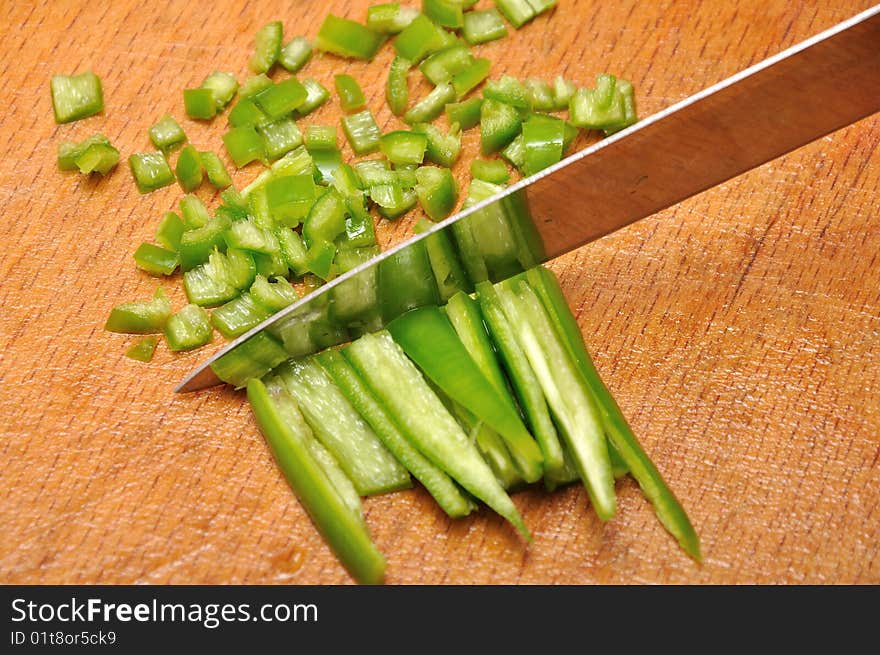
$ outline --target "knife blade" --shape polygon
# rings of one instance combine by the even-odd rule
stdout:
[[[175,390],[185,393],[222,382],[211,367],[222,357],[265,330],[283,342],[291,356],[304,356],[329,344],[326,339],[289,338],[327,324],[336,292],[346,284],[374,294],[371,316],[331,329],[340,341],[353,330],[376,329],[408,307],[382,298],[382,272],[395,262],[418,255],[424,260],[427,240],[442,238],[457,246],[460,254],[478,261],[477,274],[494,280],[553,258],[675,204],[880,110],[880,9],[878,5],[699,92],[445,220],[338,277],[238,337],[187,376]]]

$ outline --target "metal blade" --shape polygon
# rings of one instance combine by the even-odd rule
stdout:
[[[681,201],[880,110],[880,4],[848,20],[692,96],[600,142],[462,212],[348,272],[270,318],[232,342],[188,376],[176,390],[191,391],[221,382],[210,366],[228,352],[267,328],[283,340],[291,355],[305,355],[328,345],[328,338],[292,342],[285,337],[326,323],[337,287],[357,285],[377,293],[374,307],[383,307],[367,319],[333,327],[338,340],[379,326],[395,317],[382,296],[382,269],[395,259],[424,252],[426,240],[444,238],[457,245],[465,258],[475,257],[490,280],[511,275],[520,269],[551,259]]]

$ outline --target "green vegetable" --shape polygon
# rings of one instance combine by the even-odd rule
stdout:
[[[508,33],[501,16],[496,9],[490,9],[483,11],[475,11],[464,14],[463,19],[463,35],[468,44],[475,45],[506,37]]]
[[[191,145],[186,145],[181,151],[176,164],[175,171],[178,181],[185,192],[191,192],[200,186],[203,180],[203,176],[204,170],[199,152]]]
[[[67,123],[91,116],[103,111],[103,101],[102,86],[99,77],[92,72],[88,71],[79,75],[53,75],[50,84],[50,88],[55,119],[57,123]]]
[[[573,126],[591,129],[601,129],[610,133],[632,124],[637,120],[633,95],[632,85],[624,80],[618,80],[613,75],[603,74],[597,76],[595,89],[578,89],[570,99],[570,121]]]
[[[162,152],[133,153],[129,158],[128,162],[139,192],[144,194],[173,183],[175,178]]]
[[[239,336],[258,324],[271,315],[262,305],[258,303],[250,293],[244,292],[239,296],[222,305],[213,311],[210,318],[212,324],[225,338],[229,339]]]
[[[482,104],[480,128],[481,138],[481,150],[484,155],[499,151],[511,142],[520,132],[522,128],[522,123],[520,116],[515,107],[486,97]]]
[[[509,322],[517,326],[516,336],[535,373],[593,505],[600,520],[607,521],[613,516],[616,506],[613,484],[613,478],[606,439],[599,412],[591,392],[580,375],[576,364],[555,330],[542,304],[531,288],[522,281],[514,280],[496,285],[498,297]]]
[[[303,414],[318,440],[331,452],[360,495],[373,495],[411,486],[409,474],[385,447],[376,435],[314,358],[307,358],[303,360],[290,360],[273,371],[284,383],[289,394],[297,401]]]
[[[398,34],[410,24],[419,14],[418,8],[402,6],[397,2],[369,6],[366,23],[368,28],[378,33],[385,34]]]
[[[467,130],[479,124],[481,107],[483,102],[482,98],[476,96],[467,100],[456,103],[450,103],[445,106],[445,110],[449,123],[458,123],[462,130]]]
[[[208,88],[200,88],[186,89],[183,92],[185,112],[189,118],[196,119],[210,120],[217,114],[217,104],[212,90]]]
[[[232,180],[228,172],[226,167],[218,155],[210,151],[200,151],[201,162],[210,183],[217,189],[225,189],[232,185]]]
[[[249,63],[250,69],[256,73],[267,73],[278,60],[281,53],[281,47],[283,35],[283,27],[281,21],[274,21],[262,26],[255,36],[255,50]]]
[[[149,243],[143,242],[135,251],[133,256],[138,267],[143,270],[156,275],[171,275],[177,267],[179,263],[179,257],[177,252],[160,247]]]
[[[337,134],[335,126],[319,125],[311,125],[307,127],[305,138],[305,144],[309,151],[328,150],[337,150]]]
[[[120,304],[113,308],[103,329],[112,332],[134,334],[147,334],[160,333],[171,314],[171,303],[162,287],[157,288],[151,301],[128,302]]]
[[[397,130],[387,133],[380,138],[380,149],[387,159],[397,165],[420,164],[423,160],[428,139],[425,135],[414,132]]]
[[[701,557],[699,539],[685,511],[637,440],[611,393],[601,379],[583,342],[582,334],[568,306],[558,281],[551,271],[543,267],[537,267],[526,272],[529,284],[542,301],[558,332],[562,335],[583,377],[591,389],[602,416],[602,422],[611,443],[638,482],[644,494],[653,505],[660,521],[690,556],[699,561]]]
[[[459,158],[461,151],[461,133],[457,124],[452,124],[448,133],[444,134],[440,128],[430,123],[421,123],[413,126],[413,131],[424,134],[427,138],[425,158],[444,167],[451,167]]]
[[[532,6],[529,0],[495,0],[495,4],[498,9],[504,16],[510,22],[518,29],[531,20],[537,15],[536,9]]]
[[[454,76],[467,68],[473,63],[474,58],[470,51],[464,44],[458,42],[450,46],[436,52],[424,60],[419,67],[422,73],[434,84],[450,81]]]
[[[180,217],[175,212],[167,212],[163,216],[156,231],[156,241],[164,248],[171,251],[179,252],[180,248],[181,238],[186,228]]]
[[[209,222],[211,218],[206,206],[195,194],[188,194],[179,201],[179,206],[183,220],[184,225],[189,229],[204,227]]]
[[[111,171],[117,164],[119,159],[119,151],[112,145],[107,137],[100,133],[96,133],[79,143],[71,141],[63,141],[59,144],[58,153],[58,165],[60,170],[76,170],[85,175],[95,172],[105,175]]]
[[[411,21],[407,27],[400,32],[394,42],[394,47],[397,55],[414,63],[419,62],[430,53],[440,49],[444,46],[445,40],[442,30],[423,14],[419,14]]]
[[[207,262],[184,272],[183,279],[184,288],[190,303],[211,307],[223,304],[236,297],[251,285],[256,275],[256,268],[252,256],[244,251],[229,248],[225,254],[217,250],[211,253]]]
[[[211,364],[211,368],[220,379],[239,388],[246,386],[249,380],[263,376],[288,357],[282,345],[266,332],[259,332],[252,337],[218,359]]]
[[[295,73],[301,69],[308,61],[311,57],[312,53],[312,48],[310,43],[306,37],[302,36],[297,36],[290,40],[280,51],[277,62],[284,68],[291,73]]]
[[[307,246],[317,241],[333,242],[337,237],[345,231],[345,217],[347,206],[341,196],[333,189],[329,189],[317,199],[311,208],[303,224],[302,235]]]
[[[303,117],[310,113],[325,103],[329,98],[329,91],[315,79],[311,78],[305,78],[302,83],[306,90],[307,94],[306,98],[300,106],[295,110],[294,115],[297,117]]]
[[[529,97],[527,90],[519,80],[509,75],[503,75],[499,80],[491,80],[486,83],[482,91],[484,98],[495,100],[501,103],[515,107],[520,110],[527,111],[531,109]]]
[[[444,82],[439,84],[426,96],[404,114],[403,121],[409,124],[430,122],[440,115],[443,111],[446,104],[455,98],[455,92],[452,85]]]
[[[380,145],[381,131],[376,123],[372,113],[368,108],[356,113],[342,118],[342,128],[353,151],[358,155],[368,154],[377,150]]]
[[[253,101],[272,121],[284,117],[302,105],[308,94],[306,88],[296,79],[292,77],[266,88],[252,96]]]
[[[522,124],[522,132],[524,153],[523,170],[524,175],[532,175],[560,161],[563,155],[565,123],[562,119],[544,114],[531,114],[527,120]]]
[[[458,0],[422,0],[422,10],[426,16],[438,25],[454,29],[461,28],[463,24],[463,16],[462,3]]]
[[[208,314],[203,308],[193,304],[188,304],[177,313],[171,316],[165,324],[164,331],[169,350],[176,352],[198,348],[210,342],[212,338],[212,329]]]
[[[417,365],[425,375],[456,402],[460,404],[493,429],[502,437],[520,473],[527,482],[534,482],[542,476],[542,454],[523,424],[508,392],[492,383],[475,362],[448,319],[440,309],[434,306],[415,309],[390,322],[386,328],[394,340]],[[481,325],[467,321],[460,314],[458,326],[462,333],[485,329]],[[479,348],[476,334],[470,334],[472,348]]]
[[[526,539],[530,538],[529,533],[510,498],[496,480],[493,473],[457,423],[423,379],[420,373],[386,331],[364,335],[343,350],[344,354],[410,442],[433,463],[442,469],[463,487],[513,524]]]
[[[318,33],[315,45],[318,49],[348,58],[370,60],[384,41],[385,37],[354,21],[329,14],[325,19]]]
[[[410,61],[400,56],[396,56],[390,65],[388,80],[386,88],[386,99],[393,114],[397,116],[401,116],[405,113],[408,103],[409,96],[407,76],[412,64]]]
[[[330,376],[354,408],[367,422],[388,449],[424,486],[448,515],[452,517],[462,517],[470,513],[474,506],[447,474],[432,463],[411,444],[348,361],[337,350],[327,350],[317,355],[316,359]]]
[[[242,167],[253,161],[262,159],[265,155],[265,147],[263,139],[253,127],[245,126],[232,128],[222,136],[224,144],[230,157],[238,168]]]
[[[426,237],[423,242],[435,279],[440,297],[444,302],[460,291],[471,291],[473,288],[461,263],[458,251],[446,230],[442,230],[433,233]],[[414,227],[415,233],[421,233],[431,228],[432,223],[423,217]]]
[[[449,216],[455,208],[458,196],[458,188],[456,180],[449,169],[426,166],[416,169],[416,175],[418,182],[415,188],[420,203],[426,214],[434,221],[439,221]]]
[[[455,96],[459,100],[464,98],[469,92],[475,88],[487,78],[489,73],[491,64],[489,60],[484,58],[476,58],[469,66],[452,77],[452,84]]]
[[[208,261],[211,254],[214,250],[225,246],[224,236],[231,221],[226,217],[219,215],[202,227],[186,230],[181,237],[179,249],[181,271],[188,271]]]
[[[553,111],[557,109],[551,85],[547,82],[543,80],[535,78],[529,78],[522,82],[529,104],[534,111]]]
[[[237,92],[239,87],[238,81],[232,73],[221,71],[214,71],[203,81],[201,87],[212,91],[217,111],[222,111],[231,101]]]
[[[289,118],[283,118],[270,123],[264,124],[256,128],[262,136],[266,154],[269,159],[274,160],[303,144],[303,135],[293,120]]]
[[[310,173],[297,175],[286,175],[271,179],[267,182],[265,189],[270,213],[278,223],[291,227],[295,227],[306,217],[315,201],[317,192],[313,177]]]
[[[383,320],[387,322],[414,308],[437,304],[439,299],[438,292],[432,268],[422,241],[414,243],[382,260],[378,266],[379,297],[381,301],[380,309]]]
[[[304,418],[290,410],[282,414],[263,382],[253,378],[247,385],[248,398],[259,426],[287,480],[322,535],[347,569],[358,582],[370,584],[382,583],[384,575],[384,559],[374,545],[360,516],[352,510],[307,449],[303,442],[310,436]]]
[[[344,112],[349,113],[357,112],[366,106],[366,99],[360,86],[352,76],[347,74],[336,74],[334,77],[334,84],[337,94],[340,98],[341,105]]]
[[[150,336],[139,340],[126,351],[126,356],[132,359],[146,363],[151,361],[154,355],[158,341],[158,337]]]
[[[501,160],[488,160],[476,159],[471,162],[470,172],[473,178],[486,181],[494,184],[503,185],[509,182],[510,176],[506,166]]]
[[[263,90],[273,85],[275,83],[264,73],[259,73],[246,79],[244,83],[241,87],[239,93],[241,99],[246,99],[251,97]]]
[[[269,117],[258,107],[250,97],[243,97],[236,103],[230,111],[228,117],[229,124],[233,127],[245,127],[249,126],[253,127],[262,125],[270,121]]]
[[[171,115],[166,114],[155,124],[149,129],[149,136],[152,143],[156,148],[166,154],[171,150],[186,142],[187,138],[183,130],[177,121]]]

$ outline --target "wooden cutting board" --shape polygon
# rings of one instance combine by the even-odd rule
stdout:
[[[583,489],[574,486],[553,494],[529,490],[514,497],[535,537],[529,546],[486,510],[466,520],[448,521],[420,488],[365,501],[368,525],[388,561],[389,583],[880,583],[880,216],[880,118],[875,116],[554,262],[599,368],[645,446],[684,504],[703,540],[704,563],[690,562],[661,528],[632,480],[618,482],[619,514],[605,526],[594,517]],[[230,70],[244,80],[254,32],[268,20],[284,19],[287,33],[313,36],[327,11],[363,20],[369,2],[108,2],[12,2],[0,27],[0,73],[4,82],[0,164],[2,311],[0,315],[0,364],[3,466],[0,475],[0,583],[346,583],[351,581],[322,542],[272,462],[241,394],[225,389],[176,396],[171,389],[209,350],[174,357],[162,346],[149,366],[122,356],[134,339],[101,330],[113,304],[149,297],[158,281],[135,269],[131,253],[182,195],[174,186],[140,197],[124,162],[108,179],[94,180],[56,170],[57,142],[102,131],[127,155],[148,149],[147,128],[166,111],[175,114],[196,146],[222,152],[223,117],[208,125],[183,120],[181,89],[197,85],[213,69]],[[559,9],[480,51],[493,60],[493,75],[565,77],[589,85],[598,72],[611,71],[634,81],[643,117],[868,7],[867,1],[611,2],[560,0]],[[79,72],[91,68],[104,80],[105,113],[64,127],[53,122],[48,85],[51,74]],[[333,72],[350,71],[362,84],[383,128],[398,125],[383,104],[383,84],[391,53],[389,47],[370,65],[317,56],[305,71],[330,87]],[[380,225],[383,244],[407,235],[408,223]],[[337,122],[336,100],[305,122]],[[238,186],[256,176],[258,165],[235,173]],[[166,283],[178,308],[184,300],[176,281]],[[465,146],[473,150],[478,138],[469,132]]]

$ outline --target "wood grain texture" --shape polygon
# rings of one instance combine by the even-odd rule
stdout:
[[[875,116],[554,262],[598,366],[647,449],[689,511],[703,540],[704,564],[690,562],[661,528],[633,481],[618,482],[619,514],[602,526],[577,486],[551,495],[532,490],[514,496],[535,536],[528,548],[500,520],[484,511],[466,520],[448,521],[420,488],[366,501],[367,522],[387,560],[390,583],[879,583],[880,573],[880,224],[878,217],[880,119]],[[174,186],[140,197],[124,164],[104,181],[56,171],[57,142],[104,131],[125,155],[148,149],[147,128],[167,110],[183,119],[180,91],[219,67],[244,77],[255,30],[267,20],[284,19],[287,32],[314,35],[326,11],[363,19],[368,2],[249,2],[175,3],[11,1],[0,24],[0,72],[5,110],[0,123],[0,202],[2,206],[0,365],[3,467],[0,476],[0,583],[349,583],[275,468],[241,395],[226,389],[176,397],[171,388],[206,352],[173,356],[162,347],[149,366],[122,357],[132,339],[101,330],[109,309],[120,301],[148,297],[157,282],[134,268],[130,254],[181,196]],[[870,6],[865,1],[611,2],[560,0],[560,9],[481,51],[496,62],[493,73],[567,77],[585,83],[605,69],[634,80],[643,117]],[[72,125],[54,125],[48,88],[50,74],[90,69],[102,76],[106,112]],[[318,56],[305,71],[329,85],[334,71],[347,70],[361,81],[383,127],[395,125],[382,100],[388,48],[373,66]],[[221,152],[222,117],[209,126],[183,122],[192,143]],[[384,244],[404,237],[404,223],[379,226]],[[337,120],[336,102],[314,116],[315,123]],[[253,166],[235,175],[238,186],[257,174]],[[178,307],[183,293],[168,283]]]

